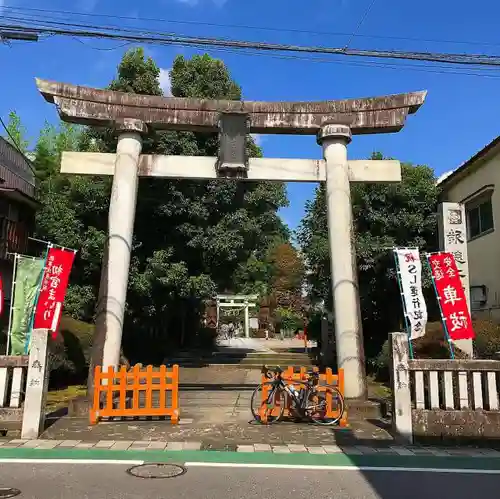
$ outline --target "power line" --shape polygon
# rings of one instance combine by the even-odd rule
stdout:
[[[353,32],[351,34],[345,46],[346,48],[350,46],[353,39],[359,32],[360,29],[367,18],[372,9],[376,2],[376,0],[371,0],[360,20]]]
[[[168,33],[151,35],[147,32],[145,33],[131,34],[131,29],[90,26],[74,23],[63,23],[48,21],[44,23],[54,27],[33,26],[34,22],[28,21],[32,26],[26,24],[16,25],[0,25],[0,29],[19,31],[24,30],[28,33],[67,36],[76,36],[84,38],[99,38],[143,43],[164,44],[178,44],[186,46],[211,47],[226,47],[244,50],[251,49],[265,51],[348,56],[435,62],[446,64],[500,67],[500,56],[485,55],[483,54],[420,52],[385,50],[369,50],[334,47],[310,46],[293,45],[207,37],[197,37]],[[57,26],[70,24],[70,28],[61,28]]]
[[[171,24],[179,24],[199,26],[238,29],[266,31],[271,32],[304,34],[328,36],[349,36],[353,33],[345,32],[338,32],[322,31],[293,28],[279,28],[268,26],[262,26],[238,24],[229,24],[193,21],[161,18],[141,17],[124,16],[113,14],[108,14],[68,11],[62,10],[51,10],[35,8],[22,7],[4,6],[3,10],[17,11],[21,12],[33,12],[55,14],[61,15],[67,18],[67,16],[75,16],[124,20],[131,21],[142,21]],[[409,41],[454,44],[472,45],[483,46],[500,46],[499,42],[488,42],[472,40],[456,40],[433,38],[409,37],[382,35],[358,34],[354,37],[361,38]]]

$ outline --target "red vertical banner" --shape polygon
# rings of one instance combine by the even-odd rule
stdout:
[[[472,325],[470,313],[468,308],[465,294],[454,256],[452,253],[445,252],[428,254],[428,259],[431,269],[437,295],[443,319],[450,340],[474,339],[475,335]]]
[[[34,324],[34,328],[48,329],[52,331],[52,337],[55,338],[59,325],[70,274],[75,255],[75,251],[62,248],[51,247],[48,251],[45,269],[35,311]]]

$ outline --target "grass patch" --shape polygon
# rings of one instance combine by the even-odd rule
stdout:
[[[69,401],[76,397],[81,396],[86,394],[87,387],[84,385],[74,385],[63,389],[50,391],[47,393],[46,410],[47,412],[51,412],[59,409],[68,406]]]

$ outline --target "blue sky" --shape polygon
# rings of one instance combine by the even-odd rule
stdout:
[[[349,148],[350,159],[363,159],[377,149],[394,158],[432,166],[438,175],[455,168],[499,134],[498,117],[500,113],[499,83],[500,71],[490,69],[480,72],[473,68],[466,71],[480,76],[446,73],[442,66],[387,61],[340,57],[317,61],[207,50],[212,55],[223,59],[237,82],[243,87],[244,98],[252,100],[317,100],[371,96],[428,89],[427,101],[417,114],[409,117],[406,127],[398,134],[355,137]],[[189,35],[214,36],[282,43],[309,45],[344,46],[366,12],[372,0],[311,0],[307,2],[295,0],[149,0],[145,2],[126,0],[76,0],[72,3],[61,0],[0,0],[0,5],[13,8],[36,8],[88,13],[89,17],[59,16],[59,20],[92,24],[109,23]],[[473,10],[470,3],[462,0],[421,0],[417,3],[398,0],[376,0],[365,21],[350,43],[350,47],[426,51],[484,53],[492,54],[500,52],[500,43],[497,38],[500,3],[492,0],[475,0]],[[35,76],[49,79],[103,88],[113,78],[118,63],[126,48],[119,42],[52,37],[36,43],[15,43],[0,46],[0,61],[3,69],[0,81],[0,114],[5,120],[12,109],[19,113],[33,140],[46,120],[57,121],[56,110],[37,93],[34,81]],[[319,158],[322,154],[313,137],[263,136],[261,142],[265,155],[272,157]],[[290,207],[282,211],[283,219],[294,229],[301,219],[305,201],[313,196],[314,184],[291,184],[289,188]],[[161,68],[167,71],[177,53],[188,56],[201,51],[180,47],[148,46],[147,50]],[[188,23],[143,21],[137,18],[169,19]],[[52,14],[23,11],[23,16],[57,16]],[[128,16],[136,20],[105,18],[97,15]],[[247,29],[243,26],[272,27],[268,30]],[[14,10],[4,9],[5,23]],[[241,27],[221,27],[207,24],[236,25]],[[308,30],[315,33],[290,32],[286,30]]]

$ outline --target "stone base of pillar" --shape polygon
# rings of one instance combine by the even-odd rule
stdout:
[[[346,399],[347,416],[348,420],[356,420],[379,419],[385,416],[387,412],[387,407],[385,407],[384,403],[377,401],[370,400]]]

